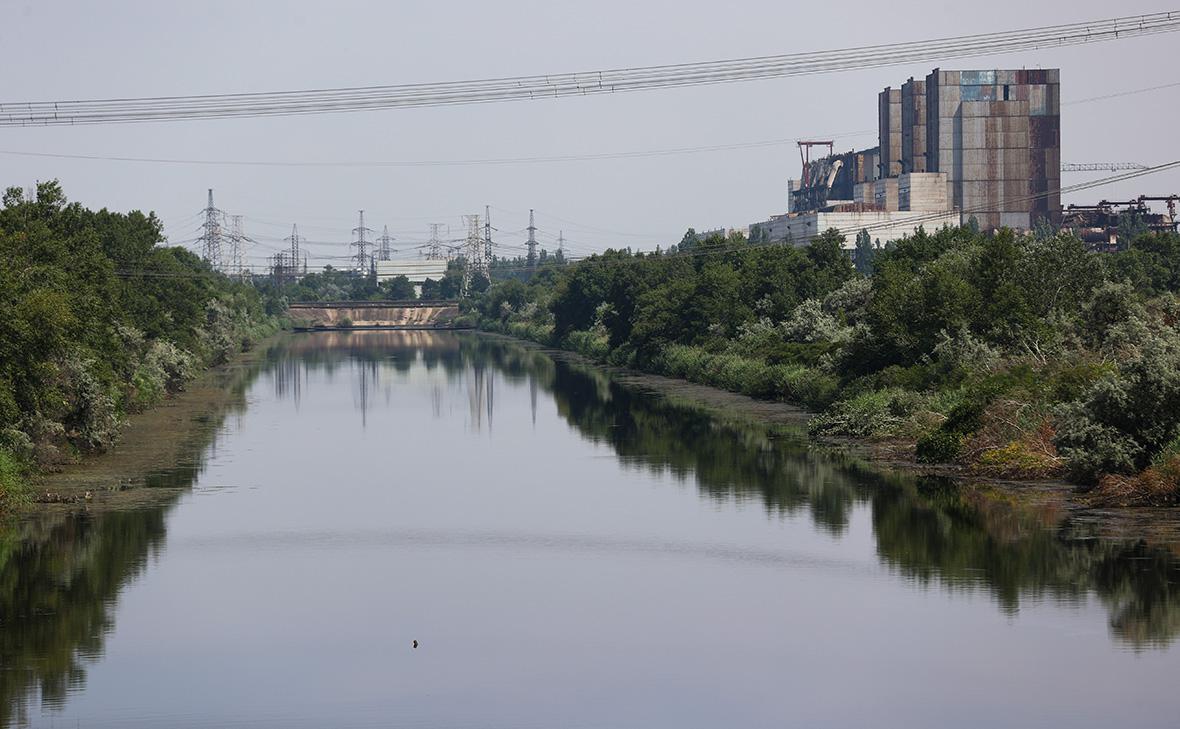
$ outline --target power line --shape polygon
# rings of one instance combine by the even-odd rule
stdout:
[[[1180,30],[1180,10],[1150,14],[1000,32],[815,52],[582,72],[445,82],[272,92],[81,100],[9,102],[0,104],[0,126],[49,126],[299,115],[486,103],[631,92],[808,75],[899,65],[931,60],[938,61],[1042,49],[1169,33]]]
[[[1123,172],[1102,178],[1029,195],[1011,197],[999,202],[1003,205],[1038,199],[1054,194],[1067,194],[1104,186],[1170,170],[1180,168],[1180,159],[1142,169]],[[738,249],[722,249],[707,247],[699,247],[688,250],[661,254],[661,259],[676,258],[689,258],[707,255],[721,255],[789,245],[800,246],[810,243],[828,231],[823,231],[800,241],[769,241],[762,243],[750,243]],[[125,270],[116,270],[115,274],[122,277],[177,278],[199,278],[209,275],[201,272],[160,272]],[[475,251],[474,258],[478,261],[482,243],[479,216],[466,216],[468,222],[467,255],[471,256],[471,250]],[[884,222],[873,224],[834,229],[846,239],[864,230],[873,231],[895,226],[895,222]],[[908,220],[906,224],[912,224],[916,227],[928,222],[942,221],[945,212],[931,212]],[[585,265],[596,263],[601,265],[618,263],[617,259],[590,258],[586,259],[566,259],[570,263]],[[960,210],[962,215],[988,211],[994,206],[988,205]],[[497,269],[525,268],[527,264],[512,264],[506,263]],[[632,262],[641,259],[626,259]]]
[[[1098,179],[1033,194],[1009,197],[998,202],[1001,207],[1017,203],[1040,199],[1056,194],[1069,194],[1129,180],[1169,170],[1180,168],[1180,159],[1158,165],[1120,173]],[[739,249],[721,249],[705,247],[697,247],[689,250],[662,254],[663,258],[676,257],[693,257],[746,251],[787,245],[800,246],[808,244],[828,232],[821,231],[800,241],[769,241],[762,243],[751,243]],[[833,229],[846,239],[864,230],[871,232],[896,227],[896,221],[884,221],[879,223]],[[935,223],[944,219],[945,212],[930,212],[908,219],[905,223],[916,228],[928,222]],[[993,211],[994,204],[966,208],[960,211],[961,216]],[[596,261],[603,264],[614,263],[611,259],[592,258],[576,260],[580,265]],[[521,268],[522,266],[507,265],[503,268]]]
[[[26,157],[138,163],[214,166],[305,167],[316,168],[339,168],[449,167],[533,164],[647,158],[762,148],[795,144],[794,140],[783,138],[734,143],[645,150],[563,155],[439,160],[361,161],[205,160],[194,159],[37,152],[17,150],[0,150],[0,154]],[[861,130],[837,136],[849,137],[874,133],[878,130]]]
[[[151,164],[245,167],[367,168],[490,166],[541,164],[651,158],[742,150],[794,145],[799,138],[776,138],[740,142],[652,149],[563,155],[427,160],[358,161],[191,159],[182,158],[43,152],[23,150],[0,150],[0,155],[24,157]],[[1062,102],[1062,106],[1079,105],[1180,87],[1178,82],[1146,87]],[[862,129],[844,132],[803,135],[809,138],[837,139],[864,136],[878,133],[878,129]],[[255,222],[282,225],[286,223],[273,223],[250,218]],[[425,219],[438,216],[420,216],[406,219]],[[191,218],[200,217],[200,212]]]

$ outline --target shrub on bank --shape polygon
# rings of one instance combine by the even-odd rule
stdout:
[[[1180,343],[1153,339],[1145,344],[1139,357],[1120,366],[1117,371],[1099,380],[1082,400],[1059,408],[1056,445],[1068,461],[1071,475],[1084,483],[1095,483],[1102,474],[1132,474],[1146,469],[1175,439],[1180,431]]]
[[[0,445],[0,514],[15,505],[25,502],[28,497],[27,480],[27,466],[14,454],[4,447]]]
[[[651,361],[652,368],[658,373],[691,381],[762,399],[781,400],[819,410],[831,403],[838,388],[838,382],[834,377],[815,369],[800,365],[774,365],[732,354],[713,354],[701,347],[686,345],[669,345],[661,350]]]
[[[917,441],[915,451],[916,460],[921,463],[933,464],[942,463],[949,463],[958,459],[962,452],[964,436],[959,432],[938,428],[924,435]]]
[[[568,333],[562,343],[563,347],[599,362],[605,361],[610,353],[610,349],[607,336],[602,332],[578,330]]]
[[[917,393],[899,388],[890,388],[861,393],[851,398],[837,402],[812,420],[808,425],[812,434],[851,437],[884,437],[900,435],[907,427],[920,410],[925,410],[925,398]]]

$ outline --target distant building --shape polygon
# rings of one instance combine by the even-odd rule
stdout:
[[[920,225],[929,229],[965,223],[974,218],[982,228],[1032,229],[1041,219],[1055,225],[1061,223],[1060,184],[1060,98],[1058,69],[953,71],[934,70],[923,80],[909,79],[899,88],[886,88],[878,94],[878,147],[805,160],[801,179],[788,181],[788,213],[751,226],[752,235],[805,243],[809,236],[835,226],[844,232],[851,248],[858,224],[864,223],[873,238],[886,242],[911,233]],[[801,142],[801,156],[805,145],[832,145],[827,142]]]
[[[1111,252],[1123,249],[1131,242],[1119,237],[1147,232],[1172,233],[1180,232],[1180,218],[1177,214],[1177,209],[1180,204],[1180,196],[1173,195],[1161,197],[1142,196],[1137,199],[1123,202],[1102,201],[1095,205],[1069,205],[1063,212],[1062,227],[1077,236],[1093,251]],[[1167,207],[1167,213],[1156,213],[1148,206],[1147,202],[1165,202]]]
[[[420,297],[423,283],[428,279],[440,281],[445,277],[448,264],[447,260],[425,259],[409,259],[405,260],[376,261],[374,265],[378,282],[389,280],[404,275],[414,286],[415,295]]]
[[[1060,75],[1058,69],[1025,70],[942,71],[936,68],[925,80],[926,112],[926,171],[946,173],[950,204],[960,210],[965,220],[974,216],[983,228],[1031,229],[1040,219],[1057,225],[1061,218],[1060,185]]]

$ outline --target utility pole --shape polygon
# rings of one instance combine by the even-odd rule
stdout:
[[[371,233],[374,231],[365,227],[364,218],[364,210],[359,210],[359,226],[353,229],[353,233],[357,236],[357,240],[352,243],[352,246],[357,248],[357,253],[355,257],[357,272],[362,276],[366,275],[370,267],[370,258],[368,250],[369,242],[366,238],[366,233]]]
[[[442,260],[443,256],[441,250],[441,242],[439,234],[443,226],[441,223],[430,223],[431,233],[431,237],[429,241],[426,258],[429,260]]]
[[[535,270],[537,262],[537,243],[535,235],[536,231],[534,220],[534,211],[530,208],[530,220],[528,228],[527,255],[526,264],[529,271]]]
[[[379,243],[377,260],[383,261],[387,261],[391,260],[391,255],[397,251],[392,248],[392,242],[397,239],[389,235],[388,227],[386,224],[383,228],[383,235],[378,239]]]
[[[221,244],[222,232],[222,221],[224,214],[214,206],[213,189],[209,188],[207,206],[205,210],[205,221],[203,225],[202,246],[202,257],[215,271],[221,271],[223,267]]]

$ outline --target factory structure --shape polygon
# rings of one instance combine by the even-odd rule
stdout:
[[[874,241],[883,244],[910,234],[921,226],[929,230],[966,224],[973,218],[981,229],[1009,228],[1027,231],[1042,220],[1054,226],[1061,224],[1060,179],[1060,89],[1059,69],[947,71],[935,69],[923,79],[910,78],[898,88],[886,88],[878,94],[878,147],[835,154],[833,140],[799,141],[802,177],[788,181],[788,212],[750,226],[752,236],[765,241],[791,241],[800,246],[832,227],[845,233],[846,247],[853,247],[857,233],[866,229]]]

